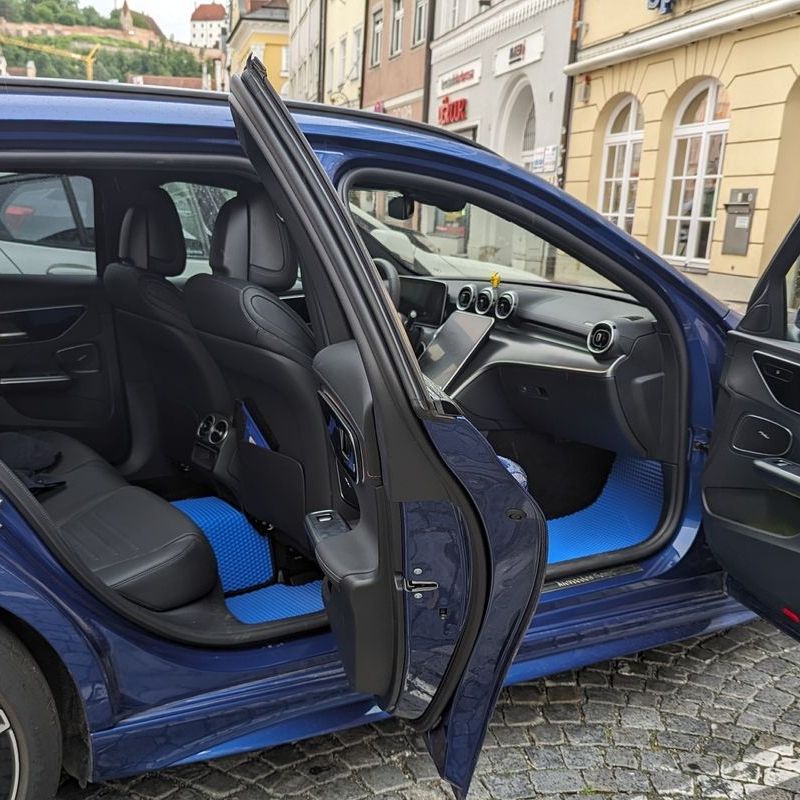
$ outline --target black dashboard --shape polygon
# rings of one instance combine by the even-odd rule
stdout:
[[[409,331],[420,355],[420,366],[428,377],[441,386],[477,426],[484,430],[509,430],[525,428],[617,452],[667,461],[672,450],[669,431],[674,420],[674,404],[665,402],[665,389],[675,367],[668,338],[650,312],[627,295],[547,284],[491,286],[488,282],[401,277],[401,311],[409,320]],[[440,332],[445,321],[456,312],[492,320],[484,334],[481,326],[458,326],[480,337],[473,347],[468,346],[462,330],[448,339]],[[462,352],[438,353],[435,362],[457,361],[457,367],[450,365],[445,386],[425,350],[431,341],[441,351],[443,342],[455,341]]]

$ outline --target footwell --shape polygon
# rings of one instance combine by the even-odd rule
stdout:
[[[591,505],[570,515],[548,521],[549,549],[548,562],[552,564],[613,552],[643,543],[655,533],[661,515],[663,503],[663,479],[661,465],[657,462],[617,455],[601,494]]]
[[[317,581],[297,586],[276,583],[269,538],[259,533],[242,513],[217,497],[206,497],[179,501],[172,503],[200,528],[210,543],[215,555],[228,609],[232,615],[243,623],[254,624],[280,620],[322,611],[321,583]]]

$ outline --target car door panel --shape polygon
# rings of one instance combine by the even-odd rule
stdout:
[[[445,400],[426,390],[408,344],[396,351],[387,346],[400,331],[394,311],[382,316],[388,298],[350,218],[314,153],[268,82],[263,66],[252,57],[241,78],[233,78],[231,103],[240,141],[268,190],[280,185],[298,220],[313,214],[314,235],[329,239],[316,252],[327,260],[327,280],[351,287],[344,294],[353,339],[332,340],[317,353],[313,366],[320,382],[320,411],[327,423],[337,467],[346,480],[342,497],[352,509],[347,518],[325,508],[307,515],[306,531],[325,577],[323,593],[332,629],[347,675],[356,690],[375,695],[379,706],[429,734],[428,745],[442,776],[450,781],[459,797],[465,796],[506,670],[528,626],[540,592],[546,554],[546,524],[537,504],[503,467],[486,439]],[[401,353],[403,362],[398,369],[420,384],[398,391],[388,379]],[[310,284],[321,278],[304,272]]]
[[[704,528],[708,545],[728,574],[731,590],[742,602],[800,638],[800,492],[800,345],[787,335],[784,280],[786,270],[796,260],[800,229],[797,224],[771,262],[738,329],[728,334],[726,362],[721,381],[709,459],[703,477]]]
[[[128,448],[127,425],[111,313],[98,280],[85,278],[22,276],[0,276],[0,430],[45,429],[62,432],[84,441],[110,460],[118,462],[124,459]]]

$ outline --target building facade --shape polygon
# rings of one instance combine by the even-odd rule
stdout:
[[[220,50],[227,31],[227,20],[228,14],[225,6],[219,3],[214,2],[198,4],[190,17],[190,42],[193,47]]]
[[[367,0],[365,19],[366,30],[362,87],[362,107],[407,119],[427,122],[428,46],[432,29],[431,11],[435,0]]]
[[[323,13],[325,0],[288,0],[289,34],[288,78],[284,88],[286,98],[317,102],[322,101],[324,80],[321,64],[323,41]]]
[[[608,13],[608,0],[584,0],[577,57],[567,70],[575,79],[567,169],[567,189],[657,251],[716,296],[734,304],[744,304],[800,206],[800,164],[794,152],[800,112],[800,1],[776,0],[614,0],[615,14]]]
[[[562,137],[568,82],[563,70],[569,59],[573,0],[501,0],[487,8],[478,0],[442,0],[438,5],[434,40],[431,45],[431,88],[429,94],[429,119],[434,123],[484,144],[549,181],[556,183],[560,180]]]
[[[273,87],[280,93],[284,92],[289,73],[289,12],[286,0],[233,0],[231,6],[230,29],[226,50],[226,62],[228,76],[241,73],[249,56],[253,53],[266,66],[268,78]]]
[[[322,50],[324,57],[324,102],[349,107],[360,108],[361,82],[363,59],[364,27],[366,0],[325,0],[324,38],[325,44]]]

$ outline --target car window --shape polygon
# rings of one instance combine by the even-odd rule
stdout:
[[[228,200],[236,196],[236,191],[227,188],[205,184],[181,182],[169,182],[162,187],[172,198],[180,216],[187,252],[187,268],[180,279],[184,279],[194,274],[211,271],[209,263],[210,246],[211,238],[219,210]]]
[[[12,272],[27,274],[95,274],[94,188],[91,180],[85,177],[45,174],[15,173],[0,173],[0,272]]]
[[[497,271],[505,281],[526,283],[549,281],[593,287],[617,289],[615,285],[593,270],[521,226],[479,206],[470,203],[456,207],[444,207],[408,200],[399,191],[358,189],[350,192],[349,203],[355,224],[364,235],[376,240],[414,273],[449,279],[487,280]]]

